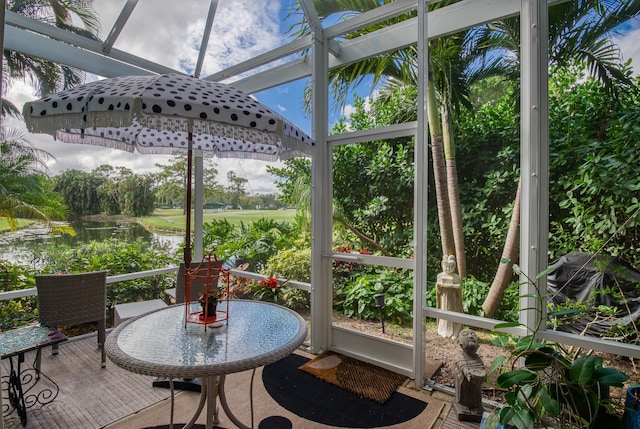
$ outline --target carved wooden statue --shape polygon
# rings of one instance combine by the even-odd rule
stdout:
[[[461,281],[460,277],[456,272],[456,260],[454,255],[444,256],[441,264],[443,272],[439,273],[437,277],[436,286],[437,308],[452,311],[463,312]],[[443,337],[452,338],[456,337],[462,328],[461,324],[441,319],[438,319],[438,334]]]

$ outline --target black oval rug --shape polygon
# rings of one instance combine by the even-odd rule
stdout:
[[[267,391],[276,402],[289,411],[303,418],[334,427],[366,428],[395,425],[413,419],[426,409],[427,403],[395,391],[384,404],[368,399],[363,398],[322,380],[299,369],[308,359],[302,356],[292,354],[277,362],[264,367],[262,376],[264,385]]]

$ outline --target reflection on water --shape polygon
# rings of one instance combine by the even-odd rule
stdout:
[[[162,235],[150,232],[140,225],[133,222],[126,222],[86,221],[81,220],[68,222],[76,230],[76,236],[71,236],[67,234],[57,235],[52,235],[50,229],[43,224],[37,224],[12,232],[0,233],[0,259],[5,259],[15,263],[32,265],[31,257],[45,246],[52,243],[76,246],[93,241],[102,241],[107,239],[114,238],[125,241],[131,241],[142,240],[150,243],[155,242],[166,244],[171,252],[180,248],[184,242],[184,235]]]

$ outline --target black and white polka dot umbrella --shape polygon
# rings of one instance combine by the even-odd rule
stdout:
[[[172,153],[179,149],[187,149],[189,144],[189,132],[193,133],[192,147],[219,157],[247,158],[271,161],[312,154],[313,144],[311,138],[280,115],[239,90],[227,85],[178,74],[117,77],[93,82],[66,90],[25,105],[23,114],[29,131],[49,134],[64,142],[90,144],[143,153]]]
[[[314,143],[311,138],[280,115],[239,90],[227,85],[178,74],[117,77],[93,82],[62,91],[42,99],[24,104],[23,114],[28,130],[32,132],[49,134],[64,142],[95,145],[142,153],[174,153],[181,150],[202,150],[205,156],[244,158],[271,161],[313,154]],[[190,216],[187,216],[185,258],[187,265],[191,260],[190,235]],[[191,206],[191,155],[188,159],[186,208]]]

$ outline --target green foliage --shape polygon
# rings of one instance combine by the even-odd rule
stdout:
[[[97,189],[104,183],[105,179],[95,174],[72,169],[66,170],[54,177],[54,190],[62,195],[65,203],[69,210],[70,217],[77,217],[87,215],[97,214],[101,212],[101,207]]]
[[[106,181],[100,185],[97,190],[98,196],[100,203],[100,207],[103,212],[108,215],[117,215],[121,213],[119,198],[119,192],[117,183],[110,181]]]
[[[63,220],[66,215],[66,209],[59,195],[53,192],[51,183],[46,174],[46,161],[52,156],[46,152],[33,148],[26,139],[24,134],[15,130],[2,128],[0,130],[0,218],[6,219],[11,230],[16,230],[18,218],[35,219],[46,222],[51,225],[53,220]]]
[[[515,102],[516,94],[510,90],[506,94],[481,106],[473,114],[462,112],[455,121],[457,150],[456,159],[464,225],[465,242],[467,263],[467,272],[479,279],[491,279],[499,263],[508,228],[519,177],[519,119]],[[435,243],[439,243],[439,235],[435,235]]]
[[[36,310],[37,306],[37,298],[33,296],[10,300],[0,301],[0,330],[7,330],[35,319],[37,316]],[[35,287],[34,276],[36,271],[27,266],[15,265],[8,261],[4,260],[0,260],[0,291],[5,292],[15,290],[20,290]]]
[[[282,250],[267,260],[267,268],[263,274],[273,277],[289,279],[310,283],[311,279],[311,257],[310,248],[300,250],[292,249]],[[308,292],[291,287],[287,287],[286,284],[279,288],[278,293],[278,303],[293,309],[309,308],[310,304],[310,296]]]
[[[281,250],[275,255],[269,258],[265,272],[263,274],[290,279],[302,282],[311,282],[311,255],[310,248],[303,249],[287,249]]]
[[[239,176],[232,170],[227,172],[227,179],[229,183],[228,190],[232,198],[234,204],[234,208],[240,208],[240,201],[241,197],[246,196],[247,192],[245,187],[248,182],[246,178]]]
[[[463,302],[463,307],[464,313],[474,315],[482,315],[482,305],[487,294],[488,290],[488,284],[479,280],[472,276],[469,276],[463,280],[462,294]]]
[[[228,260],[233,257],[236,265],[243,263],[249,263],[249,271],[260,272],[265,270],[269,258],[281,250],[291,248],[300,234],[298,230],[292,223],[270,219],[263,218],[246,224],[242,222],[237,226],[233,226],[225,220],[208,222],[203,225],[204,247],[209,252],[215,253],[221,260]]]
[[[555,123],[551,134],[554,144],[551,162],[550,192],[554,196],[550,202],[551,220],[550,248],[552,258],[576,250],[592,253],[600,252],[617,257],[634,265],[639,265],[635,248],[639,238],[637,225],[640,220],[640,204],[638,200],[640,185],[636,167],[640,161],[640,155],[636,149],[637,142],[640,137],[638,98],[634,93],[621,93],[616,100],[612,100],[609,92],[592,79],[584,77],[582,68],[557,70],[558,77],[550,88],[550,120]]]
[[[359,242],[362,247],[394,256],[408,256],[412,253],[413,225],[413,160],[414,156],[412,139],[397,139],[366,144],[346,145],[335,148],[333,158],[333,198],[335,209],[334,219],[348,231],[355,233],[348,241],[355,243]],[[371,111],[366,111],[363,99],[358,98],[353,102],[356,110],[349,118],[351,128],[356,130],[369,129],[375,123],[385,125],[382,117],[377,117],[374,112],[378,105]],[[334,126],[334,132],[342,132],[346,126],[343,122]]]
[[[573,355],[560,344],[536,339],[537,327],[527,336],[513,340],[514,345],[510,355],[499,356],[491,365],[489,373],[498,372],[496,382],[497,388],[506,389],[505,398],[506,404],[492,412],[484,426],[488,429],[496,429],[499,424],[512,425],[519,429],[527,429],[538,427],[595,428],[601,426],[608,427],[613,423],[622,428],[622,422],[614,416],[615,404],[608,396],[609,386],[622,387],[629,377],[617,369],[604,367],[602,357],[590,355],[581,356]],[[547,299],[546,295],[538,292],[527,295],[539,301],[538,309],[542,308]],[[506,323],[495,326],[495,329],[520,325],[517,323]],[[501,337],[496,343],[506,345],[509,338]],[[537,291],[537,283],[529,278],[529,282]],[[538,310],[538,319],[542,317],[542,310]],[[513,266],[516,272],[521,273],[519,267]]]
[[[278,168],[271,166],[267,166],[267,171],[277,178],[275,184],[281,193],[278,197],[278,200],[288,205],[297,209],[296,218],[296,223],[302,232],[310,230],[311,216],[311,160],[307,158],[292,158],[284,162],[285,168]]]
[[[637,226],[640,200],[637,196],[640,185],[635,169],[640,161],[636,143],[640,137],[640,114],[637,97],[633,92],[605,90],[598,81],[584,77],[583,68],[553,68],[550,77],[550,259],[577,249],[591,253],[606,244],[602,253],[620,257],[634,266],[640,266],[635,245],[640,239]],[[468,273],[483,282],[492,279],[499,264],[509,224],[520,173],[520,125],[517,87],[504,86],[472,113],[462,112],[455,119],[456,158],[462,208]],[[359,242],[361,247],[389,252],[398,256],[407,256],[411,253],[412,215],[413,188],[411,162],[413,141],[337,146],[334,158],[334,192],[336,233],[343,233],[344,241]],[[355,113],[335,126],[334,133],[386,124],[392,115],[389,111],[400,107],[400,94],[393,93],[387,106],[373,101],[369,112],[358,99]],[[310,175],[307,164],[280,172],[282,189],[293,195],[293,183],[302,175]],[[427,255],[440,255],[440,240],[437,222],[427,224]],[[427,262],[430,279],[439,271],[440,257],[430,256]],[[429,218],[436,219],[434,194],[429,193]],[[507,320],[515,320],[512,306],[500,312],[511,312]],[[498,82],[492,82],[493,87],[501,87]]]
[[[148,176],[133,175],[120,181],[118,185],[118,193],[120,196],[120,207],[123,214],[134,217],[147,216],[154,212],[155,204],[155,194],[152,190],[153,182],[152,178]]]
[[[96,214],[104,212],[113,215],[121,213],[130,216],[136,217],[150,215],[155,207],[156,196],[154,190],[155,179],[151,176],[134,174],[131,170],[124,168],[115,169],[108,165],[101,165],[90,173],[77,170],[67,170],[55,177],[55,190],[61,194],[69,208],[71,217],[78,217]]]
[[[168,162],[154,165],[160,171],[154,175],[155,185],[158,201],[159,204],[170,207],[175,206],[183,206],[186,200],[186,188],[187,158],[186,153],[181,153],[172,157]],[[218,172],[212,160],[204,158],[203,163],[203,188],[205,202],[219,200],[222,187],[215,179]]]
[[[101,270],[108,270],[108,276],[137,272],[166,267],[179,263],[176,259],[172,258],[164,245],[156,244],[149,246],[143,241],[126,242],[114,239],[98,242],[93,242],[74,248],[64,245],[54,245],[47,249],[43,257],[46,265],[42,272],[57,273],[61,272],[76,273]],[[112,284],[108,287],[107,298],[107,305],[110,309],[113,304],[163,298],[165,289],[172,287],[175,281],[175,275],[165,275],[144,278]]]
[[[351,271],[350,280],[337,284],[335,288],[336,301],[335,305],[345,316],[368,320],[380,320],[380,310],[375,307],[374,295],[381,293],[386,293],[384,315],[394,323],[401,325],[408,323],[412,320],[413,284],[413,275],[405,270],[377,269],[370,268],[364,269],[357,268]]]
[[[503,424],[512,424],[519,429],[527,429],[538,426],[547,427],[595,428],[612,418],[614,404],[608,397],[608,387],[621,387],[628,378],[625,374],[613,368],[604,368],[602,358],[595,356],[581,356],[574,360],[563,347],[555,343],[537,342],[530,336],[521,339],[516,346],[510,361],[517,358],[524,360],[524,367],[502,372],[496,379],[497,387],[509,390],[505,397],[506,405],[493,412],[500,418],[496,420]],[[489,371],[497,370],[505,362],[495,361]],[[487,429],[492,429],[498,426],[487,425]],[[610,413],[607,417],[602,411]],[[619,420],[617,426],[622,427]]]

